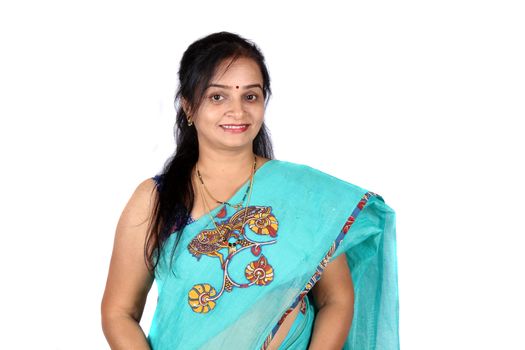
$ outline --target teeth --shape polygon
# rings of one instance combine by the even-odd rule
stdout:
[[[246,127],[245,125],[235,126],[226,125],[222,125],[223,128],[234,129],[242,129]]]

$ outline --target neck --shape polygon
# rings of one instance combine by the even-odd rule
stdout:
[[[244,178],[250,175],[253,168],[254,154],[251,150],[246,152],[231,154],[211,153],[199,154],[199,158],[197,162],[197,166],[201,174],[205,174],[208,177],[228,179]],[[257,169],[262,163],[261,158],[257,156]]]

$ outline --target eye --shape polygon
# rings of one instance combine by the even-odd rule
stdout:
[[[251,95],[247,95],[247,99],[250,101],[254,101],[259,97],[255,94],[249,94]]]
[[[217,102],[221,100],[219,99],[223,96],[222,95],[216,94],[212,94],[211,96],[210,94],[210,98],[213,99],[211,100]]]

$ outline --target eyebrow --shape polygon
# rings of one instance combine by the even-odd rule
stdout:
[[[216,87],[228,89],[232,89],[234,87],[232,86],[225,85],[219,84],[209,84],[208,87]],[[256,83],[257,84],[253,84],[242,86],[243,89],[250,89],[248,88],[258,87],[262,90],[263,90],[262,86],[260,84]]]

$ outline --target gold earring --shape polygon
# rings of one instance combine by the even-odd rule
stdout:
[[[194,125],[193,124],[193,122],[191,120],[191,116],[189,116],[188,119],[188,126]]]

